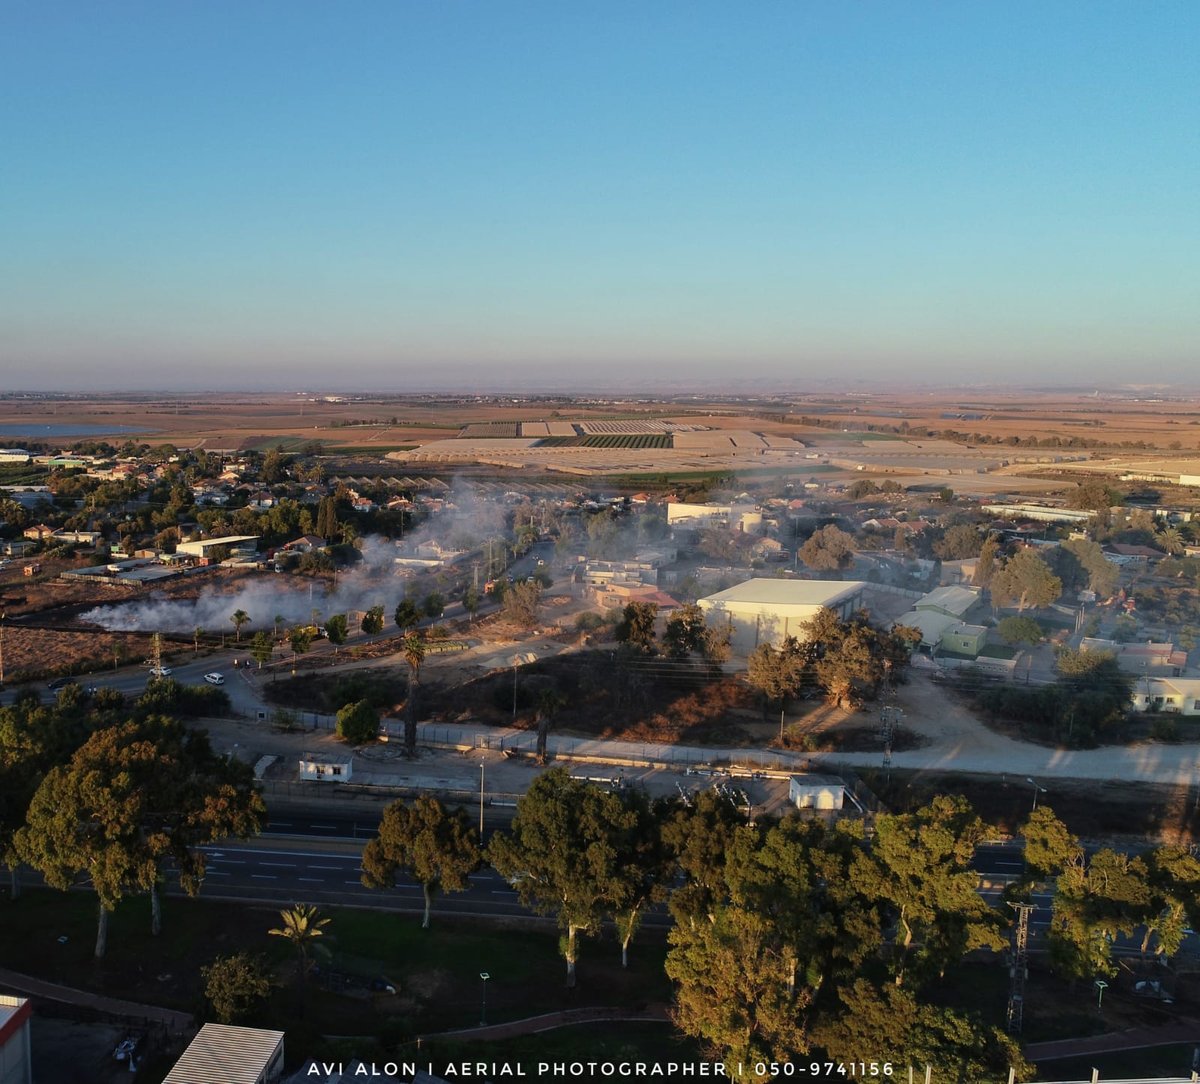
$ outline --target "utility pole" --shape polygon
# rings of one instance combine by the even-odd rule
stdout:
[[[1010,988],[1007,1006],[1006,1027],[1009,1034],[1020,1034],[1023,1022],[1023,1011],[1024,991],[1028,968],[1028,941],[1029,915],[1036,908],[1030,903],[1015,903],[1010,905],[1017,911],[1018,919],[1014,934],[1015,941],[1010,968]]]
[[[3,632],[6,613],[0,613],[0,688],[4,683],[4,671],[3,648]]]

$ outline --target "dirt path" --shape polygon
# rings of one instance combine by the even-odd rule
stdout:
[[[923,675],[914,673],[899,691],[898,702],[905,713],[904,724],[925,740],[921,748],[892,755],[892,766],[897,769],[1005,773],[1023,776],[1156,782],[1185,786],[1200,782],[1200,743],[1161,744],[1146,742],[1130,746],[1114,746],[1088,750],[1062,750],[1025,743],[991,731],[951,695]],[[854,765],[879,765],[880,753],[827,753],[822,758]]]

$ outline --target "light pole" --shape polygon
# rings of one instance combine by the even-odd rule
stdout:
[[[479,809],[479,821],[480,843],[482,844],[483,840],[484,824],[484,799],[485,765],[485,761],[481,759],[480,765],[481,773]]]
[[[1098,998],[1097,1005],[1098,1011],[1102,1011],[1102,1000],[1104,991],[1109,984],[1103,980],[1095,980],[1094,984],[1098,990]]]
[[[1047,789],[1041,787],[1031,778],[1027,777],[1027,781],[1034,789],[1032,808],[1033,811],[1036,811],[1038,798],[1038,793],[1047,793]]]
[[[480,972],[481,986],[481,1014],[480,1027],[486,1026],[486,986],[487,982],[490,978],[490,974],[486,972]]]

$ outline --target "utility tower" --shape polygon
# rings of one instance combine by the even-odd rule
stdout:
[[[1028,967],[1028,943],[1029,915],[1035,909],[1033,904],[1024,902],[1010,904],[1017,912],[1018,919],[1014,933],[1014,946],[1010,966],[1010,988],[1007,1006],[1006,1027],[1009,1034],[1021,1034],[1023,1020],[1024,990]]]

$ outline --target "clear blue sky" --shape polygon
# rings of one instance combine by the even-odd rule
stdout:
[[[916,375],[919,379],[1198,380],[1200,353],[1200,3],[1180,2],[637,2],[416,0],[369,3],[8,0],[0,9],[0,385],[7,387],[360,387],[653,385]]]

